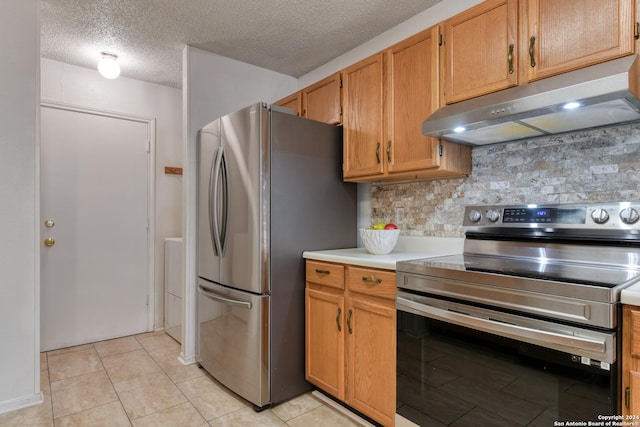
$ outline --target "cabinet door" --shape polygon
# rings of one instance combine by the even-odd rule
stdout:
[[[302,106],[302,99],[301,92],[297,92],[290,95],[274,103],[274,104],[282,107],[287,108],[292,110],[296,116],[301,116]]]
[[[630,393],[628,398],[629,406],[628,410],[623,410],[623,414],[630,415],[640,415],[640,371],[629,371],[629,383]],[[625,401],[627,398],[625,396]],[[623,403],[623,408],[625,405]]]
[[[384,170],[383,125],[383,55],[379,53],[355,64],[343,70],[343,119],[344,135],[343,172],[345,178],[382,174]]]
[[[396,401],[395,397],[396,383],[396,312],[394,300],[376,300],[361,296],[357,294],[352,294],[348,301],[348,311],[346,317],[347,339],[347,394],[346,403],[384,425],[393,425],[396,411]]]
[[[447,104],[475,97],[517,85],[517,50],[518,46],[517,31],[517,0],[488,0],[450,19],[445,22],[445,99]]]
[[[634,27],[633,0],[529,0],[527,11],[528,33],[522,42],[526,49],[522,66],[527,66],[529,81],[546,77],[630,54],[634,52]],[[533,60],[529,55],[530,46],[532,48]]]
[[[305,324],[306,334],[306,353],[305,376],[307,380],[341,400],[345,400],[345,392],[344,381],[345,377],[344,364],[344,297],[340,294],[311,289],[307,287],[305,291],[306,307],[306,320]]]
[[[640,415],[640,307],[625,305],[623,307],[622,340],[622,373],[621,396],[623,397],[622,408],[623,415]]]
[[[303,108],[303,116],[307,118],[331,124],[341,124],[341,92],[340,73],[336,73],[302,90]]]
[[[393,46],[385,51],[385,57],[386,125],[385,155],[389,173],[432,168],[439,166],[438,139],[422,135],[422,122],[439,108],[438,79],[438,69],[439,65],[438,54],[438,28],[434,27]]]

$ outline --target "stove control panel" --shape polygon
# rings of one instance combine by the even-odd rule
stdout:
[[[537,205],[479,206],[468,206],[465,211],[463,226],[478,229],[482,227],[531,228],[543,228],[547,229],[562,228],[631,230],[640,230],[640,203],[619,202],[612,203]]]

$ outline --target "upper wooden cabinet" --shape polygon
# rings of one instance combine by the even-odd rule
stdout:
[[[470,173],[470,148],[440,141],[423,135],[421,130],[422,122],[439,107],[438,81],[439,71],[438,26],[415,35],[377,54],[363,60],[343,70],[343,109],[344,143],[343,170],[345,180],[359,182],[389,181],[464,175]]]
[[[301,92],[296,92],[274,103],[275,104],[288,109],[292,110],[295,115],[300,117],[302,114],[302,96]]]
[[[344,131],[343,142],[343,170],[345,180],[363,176],[378,175],[384,173],[383,118],[383,54],[379,53],[357,63],[343,70],[343,127]]]
[[[518,32],[518,0],[488,0],[451,18],[444,23],[445,71],[444,77],[444,90],[445,102],[448,104],[471,98],[510,87],[518,84],[517,62]]]
[[[340,73],[334,73],[326,78],[302,90],[302,115],[307,118],[331,124],[341,124],[341,80]]]
[[[635,49],[635,17],[634,0],[519,0],[488,0],[445,21],[444,26],[445,65],[443,74],[444,100],[446,105],[566,72],[634,53]]]
[[[524,30],[521,42],[521,55],[523,67],[527,72],[526,76],[527,82],[566,72],[634,53],[635,29],[634,0],[529,0],[523,3],[522,12],[527,21],[522,23]]]
[[[274,104],[293,110],[294,114],[307,118],[331,124],[341,124],[341,83],[340,72],[337,72],[307,87],[276,102]]]

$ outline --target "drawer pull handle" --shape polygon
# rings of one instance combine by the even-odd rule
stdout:
[[[339,306],[338,309],[336,319],[337,327],[339,332],[341,332],[342,328],[341,327],[340,321],[341,313],[341,309]]]
[[[351,321],[352,315],[353,313],[351,309],[349,309],[347,319],[348,333],[351,334],[352,334],[352,330]]]
[[[366,277],[368,276],[363,276],[361,281],[374,283],[378,284],[382,282],[382,280],[381,278],[377,278],[374,276]]]
[[[330,274],[330,271],[329,270],[325,270],[316,268],[315,271],[316,273],[323,274]]]

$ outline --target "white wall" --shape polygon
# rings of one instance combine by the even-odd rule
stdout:
[[[39,110],[37,106],[39,98],[39,53],[40,47],[39,0],[3,0],[0,18],[0,44],[3,57],[0,63],[0,167],[0,341],[0,413],[41,401],[39,371],[39,252],[38,215],[39,145],[38,132]]]
[[[196,288],[196,211],[195,207],[196,199],[196,141],[197,131],[212,120],[257,102],[273,102],[297,90],[297,82],[295,78],[214,54],[192,47],[186,47],[183,52],[183,87],[185,158],[184,216],[185,256],[185,292],[183,301],[185,318],[183,326],[182,359],[184,363],[194,363],[196,354]]]
[[[298,81],[298,88],[303,88],[318,81],[327,76],[347,67],[419,32],[435,25],[485,0],[460,0],[452,1],[444,0],[439,3],[381,34],[310,72],[300,77]]]
[[[41,63],[41,96],[43,101],[49,101],[98,110],[156,119],[155,174],[155,274],[154,329],[162,328],[164,323],[164,237],[178,237],[182,235],[182,193],[183,177],[176,175],[165,175],[164,166],[182,166],[183,149],[182,144],[182,92],[174,88],[122,77],[112,80],[105,79],[94,69],[80,67],[42,58]]]

